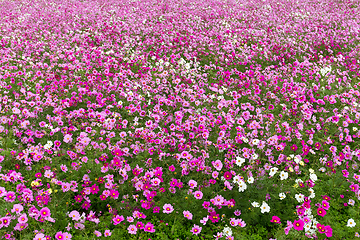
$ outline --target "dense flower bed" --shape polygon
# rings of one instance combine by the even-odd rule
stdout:
[[[250,239],[251,235],[262,239],[319,238],[351,239],[359,236],[359,163],[360,158],[359,57],[359,8],[356,2],[325,1],[314,3],[306,1],[186,1],[180,0],[146,1],[28,1],[19,0],[0,3],[0,180],[0,237],[7,239],[84,239],[92,238],[135,239]]]

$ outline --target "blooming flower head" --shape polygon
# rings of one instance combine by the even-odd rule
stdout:
[[[133,225],[129,225],[129,227],[127,229],[130,234],[136,234],[137,233],[137,229],[136,226],[132,224]]]
[[[71,219],[75,221],[81,220],[80,219],[80,215],[78,211],[74,210],[69,213],[69,217],[73,218]]]
[[[64,239],[69,240],[71,240],[72,236],[70,233],[64,232],[63,235],[64,235]]]
[[[95,230],[94,233],[95,235],[99,237],[103,235],[102,234],[100,231]]]
[[[228,171],[224,173],[224,177],[227,181],[228,180],[232,178],[232,176],[231,172]]]
[[[329,202],[325,200],[323,200],[321,205],[323,209],[324,208],[326,210],[328,210],[330,207]]]
[[[216,214],[216,212],[211,212],[209,216],[209,220],[213,223],[219,222],[219,214]]]
[[[116,225],[120,223],[124,220],[124,218],[121,214],[121,216],[117,215],[112,219],[114,225]]]
[[[194,193],[194,197],[197,199],[202,199],[203,195],[204,194],[200,191],[195,191]]]
[[[274,215],[270,221],[271,222],[279,224],[281,224],[281,221],[279,217],[275,216]]]
[[[12,208],[11,212],[15,213],[16,212],[18,214],[22,213],[20,212],[23,211],[24,208],[23,207],[21,204],[14,204],[13,208]]]
[[[260,205],[261,213],[270,212],[270,208],[268,204],[264,201],[263,202],[261,206]]]
[[[325,233],[326,237],[332,237],[332,229],[330,225],[328,225],[324,227],[325,229]]]
[[[223,234],[226,236],[231,236],[232,235],[232,231],[230,227],[226,226],[223,230]]]
[[[214,167],[217,171],[220,171],[222,169],[223,165],[223,163],[219,160],[214,161],[216,162],[213,161],[212,163]]]
[[[26,223],[28,220],[27,216],[25,213],[21,215],[18,217],[18,222],[21,223]]]
[[[174,209],[172,205],[170,204],[165,204],[163,207],[164,211],[163,209],[163,213],[171,214],[169,213],[173,212]]]
[[[189,180],[188,184],[191,189],[195,189],[193,188],[197,187],[197,182],[194,180]]]
[[[149,222],[144,226],[144,231],[147,232],[153,232],[151,233],[155,232],[154,226]]]
[[[194,224],[194,226],[191,230],[191,232],[194,234],[192,235],[197,235],[201,232],[202,228],[202,227],[199,226]]]
[[[61,232],[57,232],[55,235],[55,239],[60,240],[64,240],[65,239],[64,234],[60,231]]]
[[[317,211],[318,215],[324,217],[326,214],[326,210],[322,208],[318,208]]]
[[[15,192],[11,191],[7,192],[4,199],[6,200],[4,201],[10,202],[14,202],[16,198]]]
[[[300,219],[298,220],[294,220],[293,226],[295,230],[300,231],[302,231],[304,227],[304,222]]]
[[[190,211],[183,211],[184,217],[190,220],[192,220],[193,215],[194,214],[190,213]]]
[[[347,223],[347,227],[355,227],[356,224],[354,220],[353,219],[349,219]]]
[[[42,208],[40,211],[40,215],[43,217],[49,217],[51,214],[50,209],[46,207]]]
[[[111,234],[112,234],[110,230],[105,230],[104,232],[104,236],[107,237],[111,236]]]
[[[37,233],[34,238],[33,240],[45,240],[46,239],[44,234],[42,233]]]

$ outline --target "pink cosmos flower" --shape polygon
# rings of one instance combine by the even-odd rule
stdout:
[[[287,220],[287,226],[284,230],[286,235],[288,235],[289,232],[293,226],[292,222]]]
[[[169,167],[169,171],[174,172],[175,171],[175,167],[176,166],[172,165],[170,166]]]
[[[21,223],[26,223],[28,220],[27,216],[24,212],[24,214],[20,215],[18,219],[18,222]]]
[[[95,183],[90,189],[90,190],[92,194],[97,194],[99,192],[99,188]]]
[[[193,189],[197,186],[197,182],[194,180],[189,180],[189,183],[188,184],[191,189]]]
[[[11,212],[13,213],[17,212],[15,213],[20,214],[21,212],[21,210],[22,212],[24,208],[23,207],[21,204],[14,204],[13,208],[12,208]]]
[[[127,229],[130,234],[136,234],[137,233],[137,229],[136,226],[132,224],[133,225],[129,225],[129,227]]]
[[[81,220],[80,219],[80,215],[78,211],[74,210],[69,213],[69,217],[73,218],[71,219],[75,221]]]
[[[64,232],[63,235],[64,235],[64,239],[66,239],[71,240],[72,236],[70,233]]]
[[[241,211],[239,210],[235,210],[234,212],[235,216],[240,216],[241,215]]]
[[[0,187],[0,197],[2,197],[6,195],[6,193],[7,193],[5,188],[4,187]]]
[[[190,220],[192,220],[193,214],[189,211],[183,211],[184,217]]]
[[[234,227],[238,225],[238,220],[233,218],[230,218],[230,225]]]
[[[217,171],[220,171],[222,169],[223,165],[221,161],[219,160],[214,161],[216,162],[212,161],[212,164]]]
[[[323,209],[328,210],[330,206],[329,204],[330,203],[325,200],[323,200],[322,203],[322,208],[325,208]]]
[[[73,141],[71,140],[73,140],[71,135],[70,134],[66,134],[64,137],[63,141],[66,143],[69,143]]]
[[[203,195],[204,194],[200,191],[195,191],[194,193],[194,197],[197,199],[202,199]]]
[[[202,227],[199,226],[194,224],[194,226],[191,230],[191,232],[194,234],[192,235],[197,235],[201,232],[202,228]]]
[[[37,233],[34,238],[33,240],[46,240],[45,235],[42,233]]]
[[[144,227],[144,225],[141,221],[136,223],[136,228],[139,229],[143,229]]]
[[[106,237],[111,236],[111,234],[112,234],[110,230],[105,230],[104,233],[105,238]]]
[[[159,213],[160,209],[160,207],[156,206],[153,208],[153,213]]]
[[[102,233],[96,230],[95,229],[94,234],[99,237],[102,236]]]
[[[169,213],[173,212],[174,209],[172,205],[170,204],[165,204],[163,207],[164,211],[163,209],[163,213],[171,214]]]

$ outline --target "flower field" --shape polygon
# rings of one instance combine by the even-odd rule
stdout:
[[[360,231],[360,103],[360,7],[358,1],[212,0],[136,0],[62,0],[8,1],[0,1],[0,140],[0,239],[75,239],[153,239],[185,240],[190,239],[357,239]]]

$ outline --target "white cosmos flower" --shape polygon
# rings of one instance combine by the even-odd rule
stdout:
[[[240,157],[236,157],[236,165],[240,167],[241,167],[241,166],[245,161],[245,159]]]
[[[310,193],[311,193],[309,197],[310,198],[314,198],[315,197],[315,193],[313,189],[311,188],[309,188]]]
[[[285,193],[279,193],[279,197],[281,201],[282,200],[286,197]]]
[[[295,194],[295,197],[296,199],[299,203],[304,201],[304,195],[300,193],[301,194]]]
[[[261,208],[261,213],[270,212],[270,208],[268,204],[264,201],[263,202],[260,208]]]
[[[259,142],[261,142],[257,139],[253,139],[252,142],[253,145],[258,145]]]
[[[347,223],[347,227],[354,227],[356,224],[354,220],[353,219],[349,219]]]
[[[227,236],[231,236],[232,235],[232,231],[230,227],[226,226],[223,231],[223,233]]]
[[[249,177],[247,181],[250,185],[251,184],[254,182],[254,178],[253,177]]]
[[[254,202],[251,203],[253,207],[259,207],[261,205],[259,203],[254,201]]]
[[[316,174],[312,173],[310,175],[310,179],[314,182],[318,179]]]
[[[274,176],[277,172],[278,168],[276,167],[274,167],[270,169],[270,173],[269,174],[270,176]]]
[[[281,171],[280,174],[280,180],[286,180],[288,177],[288,173],[284,171]]]
[[[239,192],[243,192],[247,189],[247,185],[242,181],[239,181],[238,186],[239,184]]]
[[[240,177],[237,175],[233,178],[233,182],[234,184],[239,182],[240,181]]]

